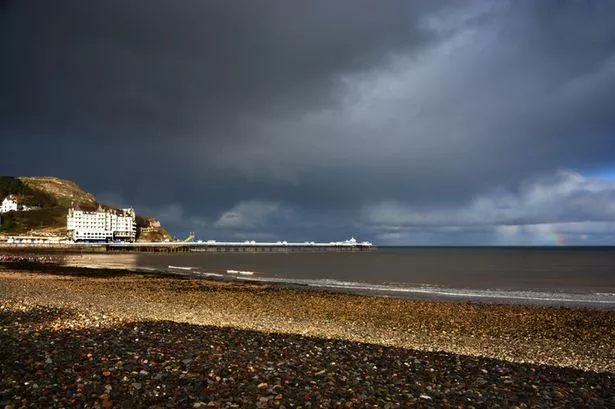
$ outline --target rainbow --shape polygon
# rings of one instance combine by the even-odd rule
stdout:
[[[549,235],[549,239],[552,244],[556,246],[565,246],[568,244],[565,236],[560,233],[556,232],[551,232]]]

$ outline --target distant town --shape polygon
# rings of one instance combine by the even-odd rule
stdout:
[[[135,242],[138,233],[135,210],[131,208],[117,209],[104,209],[100,207],[94,211],[81,210],[77,208],[68,209],[66,217],[66,236],[60,236],[35,237],[29,236],[6,237],[6,242],[11,243],[21,242],[27,243],[62,242]],[[10,194],[4,198],[0,207],[0,217],[4,214],[11,212],[25,212],[40,209],[36,207],[30,207],[21,203],[22,197],[17,194]],[[144,233],[161,226],[159,221],[153,220],[149,226],[142,229]]]

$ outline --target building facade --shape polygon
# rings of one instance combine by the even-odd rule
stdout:
[[[21,202],[23,198],[19,195],[12,194],[4,198],[4,199],[0,205],[0,213],[6,213],[12,211],[25,211],[41,209],[39,207],[35,206],[30,207],[22,204]]]
[[[118,211],[106,211],[102,210],[94,211],[86,211],[75,209],[69,209],[67,217],[67,229],[69,238],[75,241],[113,241],[117,240],[134,242],[136,238],[136,216],[133,208],[129,208]]]
[[[0,206],[0,213],[6,213],[12,211],[17,211],[22,209],[21,205],[18,202],[18,198],[14,195],[10,195],[6,197],[5,197]]]

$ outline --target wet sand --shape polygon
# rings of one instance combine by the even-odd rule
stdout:
[[[611,407],[615,406],[615,311],[407,300],[295,289],[257,284],[187,279],[179,277],[129,273],[117,270],[91,270],[44,267],[44,272],[0,268],[0,329],[2,344],[0,403],[5,406],[142,407],[458,407]]]

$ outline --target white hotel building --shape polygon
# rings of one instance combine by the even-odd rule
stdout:
[[[136,235],[136,222],[135,213],[132,208],[124,209],[115,212],[111,211],[85,211],[70,208],[68,212],[67,219],[67,229],[69,238],[75,241],[111,241],[115,240],[130,241],[135,241]]]

